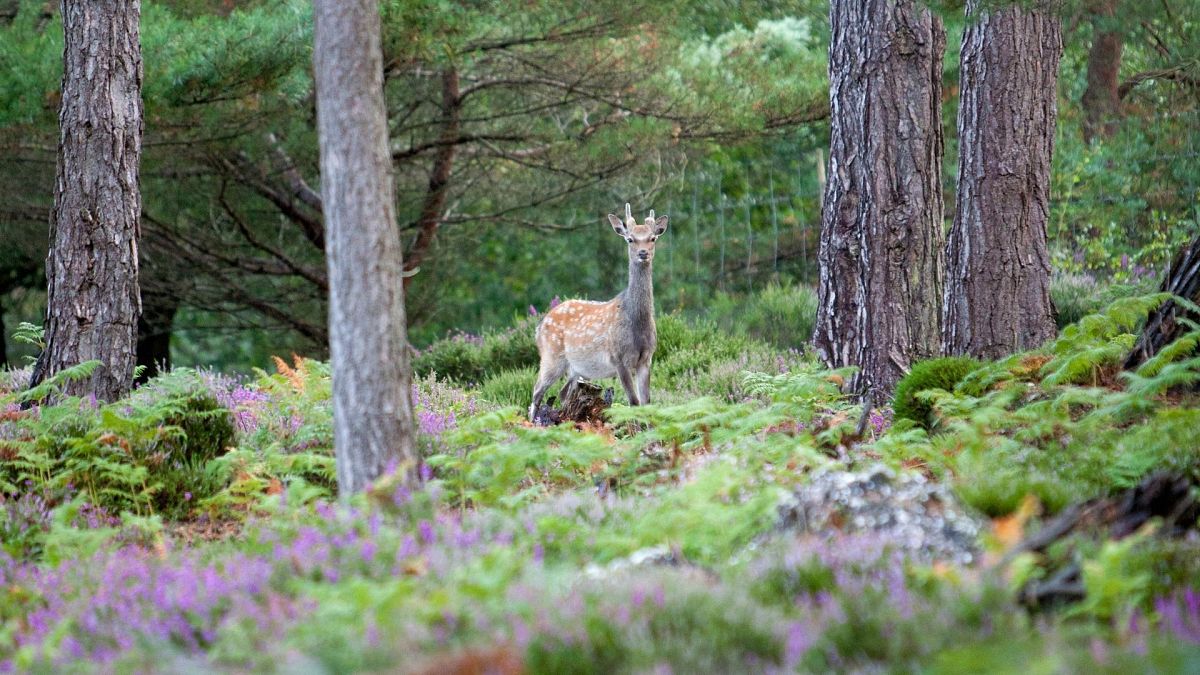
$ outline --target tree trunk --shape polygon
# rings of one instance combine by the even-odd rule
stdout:
[[[961,59],[961,97],[958,121],[959,159],[956,215],[947,246],[947,275],[943,322],[945,352],[993,359],[1041,344],[1055,335],[1054,310],[1049,291],[1051,270],[1046,240],[1051,164],[1056,121],[1057,70],[1062,51],[1060,18],[1050,10],[1025,11],[1015,5],[996,12],[979,12],[980,0],[970,0],[967,11],[972,18],[963,36]]]
[[[1168,301],[1149,316],[1140,336],[1125,364],[1126,369],[1135,369],[1154,356],[1163,348],[1191,329],[1179,319],[1184,318],[1200,323],[1200,317],[1172,301]],[[1161,289],[1200,305],[1200,237],[1196,237],[1174,257],[1161,284]]]
[[[330,292],[329,315],[333,389],[335,445],[339,492],[344,500],[390,469],[399,470],[402,483],[412,483],[415,477],[409,360],[402,286],[402,250],[396,220],[383,91],[379,6],[376,0],[316,0],[315,5],[314,68],[316,84],[322,191],[326,230],[326,250]]]
[[[939,346],[939,304],[941,293],[943,199],[940,184],[943,144],[941,122],[941,85],[945,35],[941,20],[919,4],[904,0],[834,0],[831,5],[830,90],[831,120],[830,167],[824,196],[820,253],[819,311],[813,342],[824,361],[833,368],[856,364],[861,369],[849,385],[855,393],[873,391],[885,398],[912,362],[935,355]]]
[[[140,210],[139,173],[143,119],[141,98],[142,64],[139,40],[140,0],[64,0],[62,10],[65,39],[60,121],[61,132],[51,227],[51,250],[47,261],[48,295],[46,347],[35,370],[34,383],[83,362],[97,359],[101,363],[90,378],[64,384],[64,394],[91,395],[108,402],[124,396],[132,386],[137,323],[140,310],[138,279],[138,243]]]
[[[1083,130],[1084,141],[1089,142],[1098,135],[1104,138],[1110,137],[1115,133],[1121,113],[1121,98],[1119,94],[1119,76],[1123,47],[1123,35],[1115,25],[1118,0],[1093,0],[1088,9],[1092,17],[1093,37],[1087,60],[1086,88],[1082,95],[1080,103],[1085,115]]]
[[[141,375],[137,380],[139,385],[160,373],[170,369],[170,342],[173,322],[179,306],[178,300],[171,295],[146,293],[143,297],[143,312],[138,324],[137,351],[137,365],[143,368]]]

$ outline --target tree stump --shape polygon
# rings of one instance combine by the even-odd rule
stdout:
[[[598,385],[588,382],[578,382],[567,390],[559,407],[555,408],[553,398],[540,406],[534,416],[534,423],[543,426],[550,426],[566,421],[577,423],[603,423],[605,419],[605,411],[612,403],[614,392],[613,388],[603,389]]]
[[[1172,301],[1168,301],[1150,315],[1134,348],[1126,360],[1125,368],[1132,370],[1151,358],[1163,348],[1187,332],[1189,328],[1179,318],[1200,322],[1200,317]],[[1200,237],[1196,237],[1176,255],[1168,269],[1160,288],[1165,291],[1200,304]]]

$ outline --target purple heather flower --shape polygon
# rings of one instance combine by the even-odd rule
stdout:
[[[419,536],[424,544],[432,544],[436,539],[436,534],[432,523],[427,520],[423,520],[418,524]]]

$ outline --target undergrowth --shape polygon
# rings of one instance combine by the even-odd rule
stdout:
[[[1134,372],[1120,372],[1121,353],[1144,317],[1164,296],[1122,299],[1068,327],[1047,347],[994,362],[967,364],[935,385],[913,387],[911,402],[937,423],[934,436],[897,405],[898,424],[888,428],[887,410],[860,426],[861,405],[841,392],[852,371],[827,371],[811,357],[673,315],[661,317],[652,406],[613,405],[606,425],[534,427],[522,415],[533,373],[523,341],[532,324],[481,339],[452,338],[429,348],[426,370],[413,389],[424,483],[416,492],[387,481],[336,507],[328,365],[298,358],[245,380],[181,369],[156,378],[125,400],[105,406],[70,398],[20,411],[16,393],[6,393],[0,429],[3,554],[0,558],[0,668],[18,670],[389,670],[406,663],[429,672],[455,671],[473,663],[507,664],[524,672],[695,672],[883,670],[946,672],[1037,663],[1052,671],[1085,671],[1153,663],[1167,672],[1200,662],[1200,601],[1195,540],[1156,538],[1153,526],[1117,543],[1080,538],[1035,560],[1023,553],[1011,569],[917,563],[886,537],[825,531],[804,537],[781,524],[779,510],[814,470],[864,469],[880,460],[945,482],[967,506],[997,519],[980,543],[988,561],[1004,553],[1018,531],[1082,499],[1112,494],[1163,468],[1200,479],[1198,326]],[[1034,616],[1016,602],[1016,590],[1028,576],[1065,562],[1079,562],[1084,600]],[[238,522],[238,537],[204,541],[206,526]]]

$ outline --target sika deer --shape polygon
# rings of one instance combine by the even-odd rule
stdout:
[[[652,209],[644,224],[637,224],[627,202],[625,222],[611,214],[607,215],[613,230],[628,242],[628,287],[609,302],[569,300],[560,304],[547,314],[536,330],[535,339],[540,355],[540,367],[528,416],[533,418],[548,388],[566,373],[567,380],[559,394],[560,402],[580,378],[594,379],[618,376],[631,405],[648,404],[651,361],[657,343],[653,301],[652,268],[656,239],[666,231],[668,216],[656,218]]]

